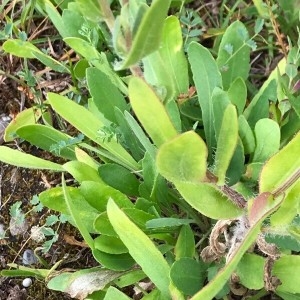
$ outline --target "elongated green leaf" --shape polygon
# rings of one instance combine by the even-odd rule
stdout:
[[[138,170],[140,166],[135,161],[123,147],[115,140],[107,141],[107,139],[104,141],[100,136],[98,131],[102,128],[104,124],[85,108],[79,105],[65,97],[52,93],[48,94],[49,101],[54,110],[86,136],[113,154],[123,162],[131,169]]]
[[[70,71],[68,67],[67,67],[62,63],[54,59],[50,56],[40,51],[33,51],[32,53],[35,58],[36,58],[46,66],[50,68],[55,71],[62,73],[70,73]]]
[[[67,36],[68,36],[68,31],[65,25],[61,16],[54,5],[53,5],[51,1],[47,0],[44,0],[43,3],[45,11],[47,15],[50,19],[58,31],[60,35],[64,38]]]
[[[255,140],[253,132],[246,119],[244,115],[240,115],[238,119],[239,127],[239,135],[242,142],[243,143],[244,151],[245,154],[249,154],[253,152],[254,152],[255,146]]]
[[[203,140],[194,132],[190,131],[180,135],[160,147],[157,157],[157,166],[159,171],[164,177],[173,182],[181,181],[188,182],[198,182],[202,180],[206,177],[206,167],[207,149]]]
[[[212,98],[212,93],[215,87],[222,87],[222,79],[216,63],[209,50],[202,46],[192,41],[188,49],[188,57],[190,62],[194,80],[197,90],[199,103],[202,111],[202,116],[205,134],[206,139],[207,147],[209,151],[208,157],[209,163],[212,163],[212,151],[216,144],[215,136],[214,131],[214,126]]]
[[[230,100],[227,92],[217,87],[213,90],[212,96],[213,114],[213,118],[215,137],[216,141],[218,141],[219,135],[221,129],[223,117],[224,117],[224,113],[227,107],[230,103]]]
[[[292,180],[295,175],[299,173],[300,167],[300,158],[299,154],[300,144],[300,133],[298,133],[291,141],[268,161],[264,166],[261,172],[260,177],[260,192],[264,192],[268,191],[273,192],[278,188],[288,181]]]
[[[274,201],[270,202],[270,206],[268,206],[265,210],[261,211],[258,217],[256,222],[251,226],[246,235],[242,241],[235,250],[232,254],[225,267],[223,267],[213,279],[201,290],[195,295],[190,300],[194,300],[213,299],[216,294],[221,290],[224,285],[228,280],[232,273],[236,268],[239,262],[243,256],[245,252],[249,249],[256,239],[258,234],[259,234],[262,221],[267,217],[275,210],[276,210],[282,201]]]
[[[175,185],[178,190],[185,200],[193,207],[198,211],[204,215],[213,219],[229,219],[237,217],[243,214],[244,211],[236,206],[228,197],[218,190],[214,185],[206,183],[182,182],[176,182]]]
[[[52,152],[56,144],[58,148],[61,143],[65,143],[65,147],[60,148],[62,149],[57,148],[57,151],[58,152],[53,152],[58,155],[71,160],[75,160],[76,158],[75,153],[74,146],[66,144],[71,140],[72,137],[57,130],[51,127],[38,124],[34,124],[36,125],[31,125],[23,126],[17,130],[17,135],[34,145],[42,149],[47,151]]]
[[[226,30],[222,39],[219,49],[217,61],[222,77],[224,89],[227,91],[231,84],[236,78],[240,77],[244,80],[246,80],[248,76],[250,68],[250,48],[247,44],[249,37],[247,30],[244,24],[239,21],[234,21]]]
[[[91,236],[79,213],[78,208],[74,203],[74,202],[69,193],[65,182],[64,176],[62,174],[62,184],[65,202],[66,202],[69,212],[73,219],[76,226],[80,232],[85,241],[93,251],[94,248],[94,241]]]
[[[17,115],[15,119],[10,122],[10,124],[6,127],[4,137],[4,141],[8,142],[13,140],[15,138],[17,129],[23,126],[31,124],[35,124],[38,121],[42,114],[42,111],[38,109],[33,108],[29,108],[24,110]]]
[[[155,52],[148,56],[143,60],[144,66],[144,74],[147,81],[148,82],[155,86],[164,86],[167,90],[167,99],[175,97],[181,93],[187,93],[188,89],[188,75],[187,62],[182,49],[182,35],[179,20],[174,16],[170,16],[165,21],[163,31],[162,43],[159,49]]]
[[[3,50],[15,56],[25,58],[35,58],[34,54],[33,56],[33,51],[40,51],[38,48],[28,41],[23,41],[19,39],[9,39],[3,43]]]
[[[231,104],[227,106],[227,107],[224,113],[224,117],[223,118],[219,136],[218,138],[216,154],[215,159],[215,173],[218,178],[218,184],[223,185],[225,184],[226,174],[229,165],[238,141],[238,124],[236,108]]]
[[[241,115],[244,109],[246,103],[247,95],[247,89],[246,85],[244,81],[240,76],[233,81],[228,90],[229,100],[230,98],[231,103],[235,105],[237,109],[238,115]]]
[[[108,201],[107,209],[107,213],[110,221],[115,230],[118,234],[120,238],[128,249],[130,254],[141,267],[144,272],[163,294],[166,299],[170,299],[169,288],[170,281],[169,276],[170,269],[168,264],[161,253],[147,236],[133,223],[129,219],[117,206],[112,199]]]
[[[177,260],[184,257],[188,257],[193,258],[195,253],[195,240],[193,231],[189,225],[183,225],[179,233],[177,241],[175,246],[175,250],[176,260]]]
[[[256,123],[255,128],[256,145],[253,158],[253,162],[263,162],[265,161],[279,150],[280,142],[280,129],[278,124],[274,121],[270,119],[261,119]]]
[[[64,171],[64,168],[60,165],[53,162],[42,159],[29,154],[24,153],[18,150],[15,150],[5,146],[0,146],[0,161],[12,165],[19,167],[29,168],[34,169],[45,169],[55,171],[60,171],[60,172]]]
[[[127,57],[119,69],[124,69],[132,65],[137,63],[142,58],[158,49],[161,41],[162,33],[163,29],[164,21],[167,16],[168,11],[170,4],[171,0],[166,0],[162,1],[153,1],[151,7],[145,13],[136,33],[133,39],[131,48]]]
[[[153,90],[150,86],[146,84],[144,80],[140,78],[135,77],[130,80],[129,85],[129,94],[130,100],[132,107],[138,118],[147,132],[150,136],[154,143],[158,146],[166,142],[175,137],[177,133],[163,105]]]
[[[79,161],[69,161],[63,165],[63,168],[68,172],[79,182],[88,181],[103,182],[100,177],[98,173],[95,169],[84,163]]]
[[[122,113],[127,109],[127,105],[125,100],[122,94],[112,82],[110,78],[106,74],[100,70],[96,68],[89,68],[86,70],[87,82],[90,93],[92,96],[95,104],[101,113],[103,113],[104,117],[114,123],[117,123],[115,112],[115,107],[119,108]]]

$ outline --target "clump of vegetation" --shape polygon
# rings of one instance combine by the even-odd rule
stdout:
[[[299,75],[300,39],[293,28],[286,28],[288,46],[282,39],[280,29],[297,4],[288,6],[282,1],[275,5],[268,1],[238,2],[231,7],[224,1],[205,24],[199,12],[208,5],[192,11],[193,1],[148,0],[113,1],[71,1],[55,4],[47,0],[29,7],[48,17],[67,46],[78,55],[75,63],[69,58],[64,61],[53,58],[49,53],[38,48],[19,31],[19,38],[13,38],[6,27],[3,50],[25,60],[36,59],[53,71],[69,74],[72,80],[71,88],[61,93],[49,92],[46,100],[20,112],[5,130],[4,141],[22,139],[63,159],[64,163],[55,162],[0,145],[0,161],[20,167],[42,169],[61,173],[61,184],[40,193],[34,205],[42,205],[60,213],[61,217],[51,216],[41,228],[33,228],[32,237],[39,233],[40,242],[47,235],[51,237],[43,246],[46,253],[59,236],[50,226],[67,221],[77,228],[99,266],[94,268],[69,271],[57,271],[59,264],[45,270],[12,265],[18,269],[1,271],[2,276],[27,275],[45,279],[49,289],[65,292],[77,299],[179,299],[228,299],[229,294],[255,300],[272,293],[286,300],[300,297],[299,273],[300,269],[299,245],[300,143]],[[273,71],[260,79],[260,86],[256,86],[257,79],[251,69],[251,59],[266,48],[272,54],[281,50],[282,54]],[[66,172],[75,179],[75,184],[66,185]],[[35,77],[30,71],[22,74],[24,81],[30,82],[28,75]],[[269,34],[278,39],[279,47],[269,41]],[[292,21],[299,24],[299,18],[293,15]],[[220,28],[205,28],[204,24],[216,26]],[[252,20],[238,19],[243,14]],[[208,39],[212,47],[203,46]],[[284,12],[284,18],[275,17]]]

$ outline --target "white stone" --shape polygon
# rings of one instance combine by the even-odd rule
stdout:
[[[26,288],[28,288],[32,283],[32,279],[30,278],[25,278],[22,283],[22,285]]]

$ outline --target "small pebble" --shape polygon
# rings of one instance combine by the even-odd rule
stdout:
[[[38,261],[37,257],[35,256],[33,251],[29,249],[26,249],[23,254],[22,261],[23,264],[26,265],[32,265],[37,263]]]
[[[32,279],[30,278],[25,278],[22,283],[22,285],[26,288],[28,288],[32,283]]]

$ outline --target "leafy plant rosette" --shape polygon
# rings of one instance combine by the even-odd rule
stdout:
[[[4,138],[8,142],[16,136],[67,160],[64,164],[54,163],[4,146],[0,146],[0,161],[21,167],[44,169],[62,173],[62,185],[46,190],[38,196],[42,204],[69,216],[70,222],[77,227],[100,267],[72,272],[56,273],[55,266],[50,270],[33,269],[12,265],[17,270],[2,270],[2,276],[36,276],[48,280],[48,288],[65,292],[78,299],[130,299],[121,291],[125,286],[135,285],[141,288],[142,299],[220,299],[230,292],[239,295],[264,295],[272,291],[284,299],[300,298],[300,264],[299,251],[300,221],[299,217],[300,171],[299,97],[294,87],[298,76],[290,70],[299,67],[298,46],[292,46],[288,57],[281,60],[264,84],[250,100],[246,86],[250,68],[250,54],[255,48],[254,39],[263,27],[263,20],[256,21],[255,34],[251,38],[244,24],[237,20],[227,28],[220,42],[216,58],[201,44],[191,41],[185,56],[180,24],[176,16],[167,16],[171,1],[153,1],[150,7],[143,1],[121,1],[120,16],[113,18],[107,1],[87,1],[89,5],[77,0],[68,4],[60,14],[50,1],[38,2],[40,11],[48,15],[67,45],[76,51],[81,58],[73,68],[55,61],[26,41],[9,39],[2,45],[5,51],[24,58],[36,58],[55,71],[69,72],[79,80],[84,73],[90,96],[86,105],[81,105],[62,95],[49,93],[44,107],[25,110],[7,127]],[[49,108],[79,131],[81,136],[73,137],[54,128],[48,118]],[[105,54],[98,46],[100,33],[105,32],[103,20],[111,31],[111,42],[106,44],[120,61],[112,65]],[[66,171],[78,182],[77,186],[67,186],[63,176]],[[132,75],[122,78],[123,70],[130,70]],[[85,36],[79,33],[82,28],[90,28]],[[151,282],[149,290],[140,287],[147,282]]]

